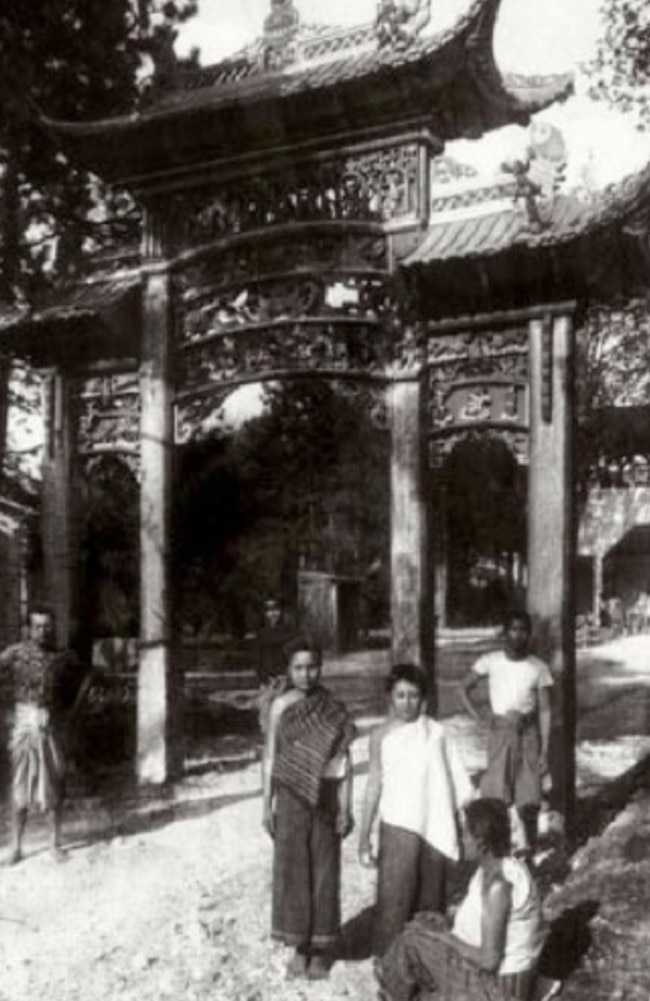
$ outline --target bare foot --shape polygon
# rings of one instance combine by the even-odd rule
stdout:
[[[329,956],[321,954],[317,954],[311,957],[307,975],[309,980],[317,980],[326,979],[329,977],[332,965],[332,961]]]
[[[309,957],[303,953],[296,951],[287,964],[286,971],[286,978],[290,980],[303,978],[307,976],[309,961]]]

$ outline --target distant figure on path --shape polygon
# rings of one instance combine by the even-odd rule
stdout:
[[[255,667],[261,684],[266,685],[273,682],[276,678],[285,676],[286,671],[285,648],[295,634],[295,628],[285,622],[280,603],[274,599],[268,599],[264,602],[263,611],[263,622],[255,640]]]
[[[369,770],[359,835],[359,859],[363,866],[378,865],[377,903],[373,948],[375,954],[382,955],[410,918],[419,910],[444,911],[446,904],[446,880],[449,860],[458,860],[460,853],[457,811],[474,796],[473,787],[452,743],[447,741],[443,725],[423,713],[426,684],[425,676],[418,666],[406,663],[394,665],[387,680],[390,708],[388,718],[370,734]],[[371,852],[371,831],[377,812],[380,819],[378,856]]]
[[[457,911],[452,925],[439,914],[421,914],[406,926],[376,968],[382,1001],[409,1001],[432,996],[448,999],[480,1001],[530,1001],[537,976],[537,964],[546,938],[539,895],[526,864],[509,856],[510,836],[508,811],[504,803],[489,798],[471,802],[466,809],[468,838],[478,858],[479,866]]]
[[[272,904],[272,936],[296,949],[287,967],[287,978],[321,979],[329,975],[333,949],[340,934],[340,890],[341,840],[352,830],[350,746],[357,732],[345,708],[321,684],[321,653],[308,638],[296,638],[287,652],[289,686],[272,701],[263,759],[263,825],[274,841]]]
[[[15,864],[22,859],[22,843],[29,808],[35,807],[48,813],[52,854],[57,860],[64,856],[60,848],[64,769],[65,764],[60,738],[61,712],[61,696],[66,669],[71,665],[74,655],[53,649],[53,614],[48,608],[34,608],[29,615],[29,638],[7,648],[0,656],[0,683],[4,702],[13,701],[14,714],[10,748],[12,775],[12,823],[11,844],[7,864]]]
[[[524,829],[529,852],[534,851],[537,834],[537,824],[542,795],[542,778],[548,774],[548,753],[551,725],[550,691],[553,679],[547,664],[529,653],[532,628],[530,616],[524,611],[512,611],[506,617],[504,623],[504,649],[485,654],[478,659],[461,683],[461,697],[469,713],[479,722],[483,721],[470,695],[475,686],[483,679],[487,680],[491,712],[487,768],[481,783],[482,796],[497,798],[516,809]]]

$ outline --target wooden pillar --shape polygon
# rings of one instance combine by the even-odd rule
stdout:
[[[435,555],[434,580],[435,578],[434,595],[435,623],[438,629],[446,628],[447,622],[447,612],[449,551],[449,544],[447,532],[447,515],[445,502],[446,498],[441,489],[436,495],[441,505],[440,509],[437,513]]]
[[[410,661],[419,664],[433,680],[433,666],[434,610],[428,518],[431,505],[426,447],[426,426],[423,402],[424,386],[419,374],[406,378],[395,378],[390,385],[391,453],[391,605],[393,662]]]
[[[5,461],[7,445],[8,415],[11,372],[11,360],[4,355],[0,355],[0,475],[4,475]]]
[[[602,608],[603,580],[604,562],[604,553],[598,547],[593,555],[592,572],[592,615],[595,627],[599,628]]]
[[[528,521],[528,607],[533,617],[537,652],[549,663],[555,679],[550,764],[555,805],[564,813],[567,832],[571,831],[574,816],[576,715],[575,670],[574,557],[574,523],[572,469],[573,406],[574,392],[572,376],[573,350],[572,321],[569,315],[550,315],[543,319],[530,321],[529,334],[530,383],[530,450]]]
[[[76,619],[75,598],[78,562],[77,527],[75,501],[77,495],[74,456],[74,424],[69,387],[63,374],[53,369],[42,373],[42,402],[45,434],[42,468],[42,492],[41,523],[43,562],[43,589],[45,600],[54,613],[56,644],[61,648],[67,648],[75,638],[77,626]]]
[[[141,783],[163,783],[171,777],[174,761],[174,680],[172,668],[170,579],[170,523],[172,475],[173,432],[172,391],[170,377],[172,329],[169,274],[165,265],[150,265],[143,274],[140,456],[141,468],[140,519],[140,641],[137,716],[137,776]]]

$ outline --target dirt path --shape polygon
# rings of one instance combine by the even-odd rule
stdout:
[[[262,831],[259,764],[251,762],[237,770],[186,778],[171,799],[122,803],[85,815],[68,812],[66,830],[73,843],[66,864],[50,862],[39,831],[30,834],[30,856],[18,867],[0,870],[1,1001],[102,1001],[108,999],[209,1001],[369,1001],[375,997],[369,960],[353,946],[363,941],[363,928],[374,894],[373,874],[356,864],[354,835],[344,844],[343,915],[350,949],[347,960],[336,963],[329,983],[287,983],[284,978],[285,952],[269,940],[271,844]],[[643,775],[633,790],[636,797],[601,838],[591,839],[572,861],[573,868],[547,899],[552,916],[576,906],[587,914],[590,943],[567,992],[567,1001],[647,1001],[650,933],[647,905],[650,894],[650,775]],[[579,772],[584,788],[591,792],[627,769],[650,748],[647,736],[633,733],[641,712],[648,713],[648,642],[621,666],[621,647],[591,656],[592,684],[584,683],[590,713],[596,713],[593,732],[578,750]],[[453,725],[466,755],[478,761],[483,750],[469,722],[457,719]],[[355,745],[355,763],[361,776],[355,783],[357,817],[367,750],[366,736]],[[594,833],[608,811],[592,817]],[[614,802],[610,815],[622,806]]]

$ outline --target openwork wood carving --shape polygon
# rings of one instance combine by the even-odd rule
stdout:
[[[501,441],[507,445],[518,464],[527,466],[529,462],[529,437],[527,432],[502,429],[495,429],[487,425],[482,431],[474,430],[457,430],[445,435],[432,437],[429,443],[429,463],[432,468],[440,469],[457,444],[471,440],[478,440],[493,439]]]
[[[387,243],[383,235],[363,225],[360,232],[345,230],[334,233],[324,232],[322,227],[317,224],[292,231],[290,236],[279,239],[269,232],[268,239],[248,239],[231,243],[216,253],[211,253],[209,258],[188,266],[175,274],[176,287],[184,292],[207,284],[214,288],[231,287],[239,282],[299,273],[333,273],[362,272],[368,276],[375,273],[384,274],[388,271]]]
[[[78,450],[87,472],[92,469],[94,462],[103,456],[110,454],[122,457],[133,473],[137,475],[139,471],[140,419],[140,388],[138,373],[117,373],[76,380],[73,384],[73,391],[76,397],[77,429]]]
[[[449,335],[433,334],[427,342],[428,372],[428,407],[430,436],[430,460],[433,466],[440,466],[458,442],[486,433],[505,442],[519,463],[526,464],[528,460],[528,337],[526,329],[512,329],[503,331],[468,332]]]
[[[335,158],[294,165],[289,169],[243,176],[225,182],[216,190],[203,190],[190,194],[176,195],[171,206],[171,242],[178,248],[234,235],[299,222],[381,222],[417,218],[421,210],[419,195],[420,146],[416,141],[360,152],[351,152]]]
[[[318,371],[335,375],[369,377],[383,376],[388,356],[388,332],[394,307],[388,281],[386,242],[380,234],[363,232],[348,236],[325,234],[317,229],[294,242],[287,239],[267,241],[247,240],[179,271],[174,278],[174,303],[178,350],[177,373],[177,397],[185,401],[194,395],[220,393],[220,387],[230,387],[248,381]]]

